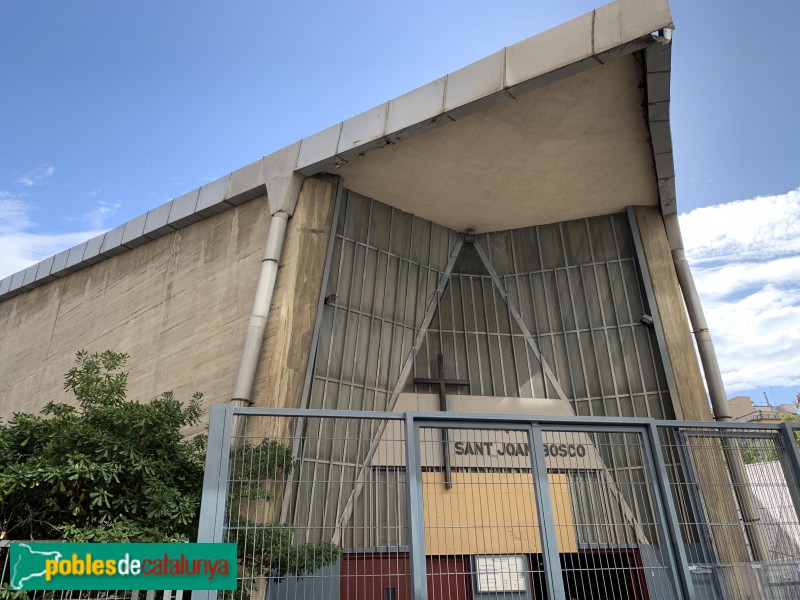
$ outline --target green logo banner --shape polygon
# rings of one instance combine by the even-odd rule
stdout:
[[[176,543],[70,543],[19,542],[10,544],[10,588],[16,590],[236,590],[236,543],[208,543],[198,544]]]

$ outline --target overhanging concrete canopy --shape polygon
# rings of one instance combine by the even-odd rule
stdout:
[[[658,204],[658,194],[646,116],[643,111],[642,68],[635,56],[630,54],[514,99],[508,98],[488,108],[396,144],[389,145],[357,158],[333,171],[344,176],[347,188],[456,230],[495,231],[621,211],[630,204]]]
[[[454,229],[484,231],[527,226],[618,211],[631,204],[659,204],[665,212],[674,211],[674,189],[668,120],[668,100],[671,17],[666,1],[640,2],[620,0],[514,45],[458,71],[301,141],[297,170],[308,176],[323,171],[342,175],[348,188]]]

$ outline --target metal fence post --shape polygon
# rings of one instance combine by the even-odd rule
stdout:
[[[780,463],[784,472],[784,476],[790,496],[794,506],[795,513],[800,523],[800,454],[798,450],[798,443],[794,431],[788,422],[782,422],[781,427],[780,436],[782,440],[784,448],[784,452],[780,457]]]
[[[657,426],[651,422],[646,426],[648,444],[644,445],[652,477],[659,484],[656,498],[661,500],[657,505],[664,518],[667,528],[666,535],[669,539],[672,549],[671,554],[684,598],[691,600],[695,598],[694,584],[692,580],[674,501],[669,484],[669,478],[660,443]]]
[[[700,496],[698,478],[692,458],[688,450],[688,437],[677,425],[672,431],[675,441],[679,464],[683,477],[683,484],[687,493],[692,514],[695,520],[693,524],[697,530],[703,558],[705,562],[717,564],[719,560],[718,554],[713,544],[709,524],[709,519]],[[727,598],[724,582],[722,581],[720,571],[715,570],[712,580],[718,597]]]
[[[423,501],[418,426],[415,421],[413,413],[407,412],[405,418],[406,442],[406,470],[408,497],[409,538],[409,554],[412,582],[412,592],[411,597],[417,600],[427,600],[427,580],[424,532]]]
[[[554,600],[566,600],[565,592],[560,560],[557,536],[545,455],[543,437],[539,426],[531,424],[528,431],[531,450],[530,454],[532,461],[532,473],[534,481],[534,488],[542,546],[542,554],[547,593],[547,597]]]
[[[234,408],[228,404],[213,404],[211,408],[202,493],[197,542],[202,543],[222,542],[228,486],[231,426]],[[194,590],[192,594],[192,600],[216,600],[218,592],[211,590]]]

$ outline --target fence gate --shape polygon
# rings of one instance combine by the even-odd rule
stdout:
[[[533,446],[531,426],[524,423],[484,423],[442,424],[420,421],[415,423],[409,446],[411,450],[409,480],[412,493],[412,506],[422,507],[412,516],[412,546],[415,597],[467,599],[476,594],[486,597],[511,594],[519,598],[560,597],[559,576],[545,571],[542,555],[544,548],[557,553],[553,528],[540,526],[540,518],[552,518],[551,500],[547,492],[548,485],[535,466],[536,457],[529,450]]]
[[[681,583],[686,574],[677,568],[663,503],[654,475],[655,469],[646,428],[567,428],[521,422],[463,422],[419,420],[411,428],[409,464],[416,465],[409,475],[413,506],[422,506],[411,526],[415,598],[427,593],[429,599],[510,597],[525,598],[676,598],[682,596]]]

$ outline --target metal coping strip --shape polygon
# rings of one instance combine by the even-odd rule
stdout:
[[[536,426],[530,424],[527,428],[529,443],[531,450],[531,473],[533,480],[534,493],[537,510],[538,522],[541,539],[546,591],[548,598],[561,599],[566,597],[560,560],[556,524],[545,457],[543,451],[542,431]]]
[[[654,482],[659,492],[653,495],[661,524],[661,528],[666,538],[670,540],[670,552],[668,553],[670,565],[678,579],[683,596],[688,599],[696,598],[693,581],[689,568],[684,542],[672,492],[670,488],[669,477],[661,446],[657,427],[651,424],[643,434],[643,450],[648,463],[647,469],[655,481],[650,481],[651,486]]]

